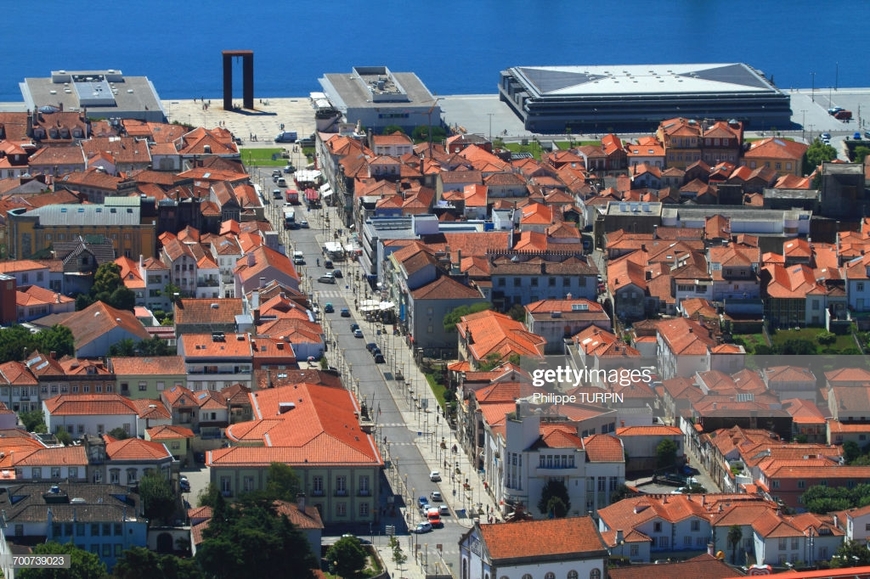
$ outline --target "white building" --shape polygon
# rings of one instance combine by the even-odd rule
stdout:
[[[607,549],[591,517],[570,517],[568,518],[517,522],[505,524],[476,525],[460,538],[460,579],[556,579],[601,579],[606,576]]]

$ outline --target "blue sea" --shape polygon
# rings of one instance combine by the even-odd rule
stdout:
[[[594,2],[578,0],[380,0],[333,2],[326,0],[123,0],[95,4],[69,0],[39,0],[4,3],[0,51],[0,102],[21,102],[19,83],[26,77],[48,77],[51,70],[120,69],[127,75],[150,77],[162,99],[217,98],[222,94],[222,49],[253,49],[256,97],[304,96],[320,89],[318,79],[325,73],[343,73],[358,65],[384,65],[395,71],[415,72],[434,94],[495,94],[499,71],[511,66],[745,62],[765,72],[780,88],[870,86],[870,62],[864,46],[870,32],[870,1],[844,0],[835,3],[812,0],[693,0]],[[234,66],[235,93],[241,94],[241,63]]]

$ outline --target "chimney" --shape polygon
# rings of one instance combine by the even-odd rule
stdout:
[[[140,271],[141,271],[144,265],[144,256],[141,254],[140,253],[139,260],[139,267]]]
[[[256,260],[252,250],[251,252],[250,251],[247,255],[247,266],[252,267],[256,264]]]
[[[259,279],[259,288],[265,288],[266,284],[266,277],[264,276],[260,276]]]
[[[715,557],[715,550],[714,543],[710,542],[707,545],[707,554],[712,557]]]
[[[704,494],[702,494],[702,500],[701,504],[704,505],[706,505],[706,495]]]
[[[623,543],[624,543],[624,539],[623,530],[621,529],[617,529],[616,534],[616,544],[617,546]]]
[[[50,351],[49,355],[51,360],[56,360],[56,351]]]
[[[839,523],[838,515],[834,514],[836,515],[833,515],[833,525],[835,528],[839,528],[838,521]]]
[[[306,495],[303,493],[298,493],[296,496],[297,505],[299,510],[302,514],[306,514]]]

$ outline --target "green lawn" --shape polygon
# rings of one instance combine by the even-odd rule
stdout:
[[[446,386],[438,384],[434,373],[425,374],[429,385],[443,412],[446,406],[446,396],[448,392]]]
[[[842,335],[838,335],[835,343],[830,345],[822,346],[818,343],[817,338],[819,334],[825,332],[824,328],[802,328],[798,330],[792,329],[776,331],[771,337],[774,345],[779,345],[790,339],[809,340],[817,346],[817,351],[820,352],[824,349],[835,350],[840,350],[857,347],[851,334]]]
[[[763,334],[735,334],[733,337],[735,341],[743,344],[748,353],[754,353],[756,346],[763,345],[767,345],[766,341]]]
[[[242,162],[249,166],[283,166],[287,164],[288,160],[281,157],[281,153],[285,150],[281,148],[240,148],[240,154]],[[273,160],[273,155],[277,155],[277,159]]]

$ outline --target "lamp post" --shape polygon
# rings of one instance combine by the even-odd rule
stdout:
[[[491,143],[492,139],[492,118],[494,113],[486,113],[489,118],[489,128],[488,139]]]
[[[802,139],[805,140],[805,119],[806,109],[801,109],[802,115]]]
[[[812,102],[814,102],[815,79],[816,72],[811,72],[812,81],[811,96]]]

